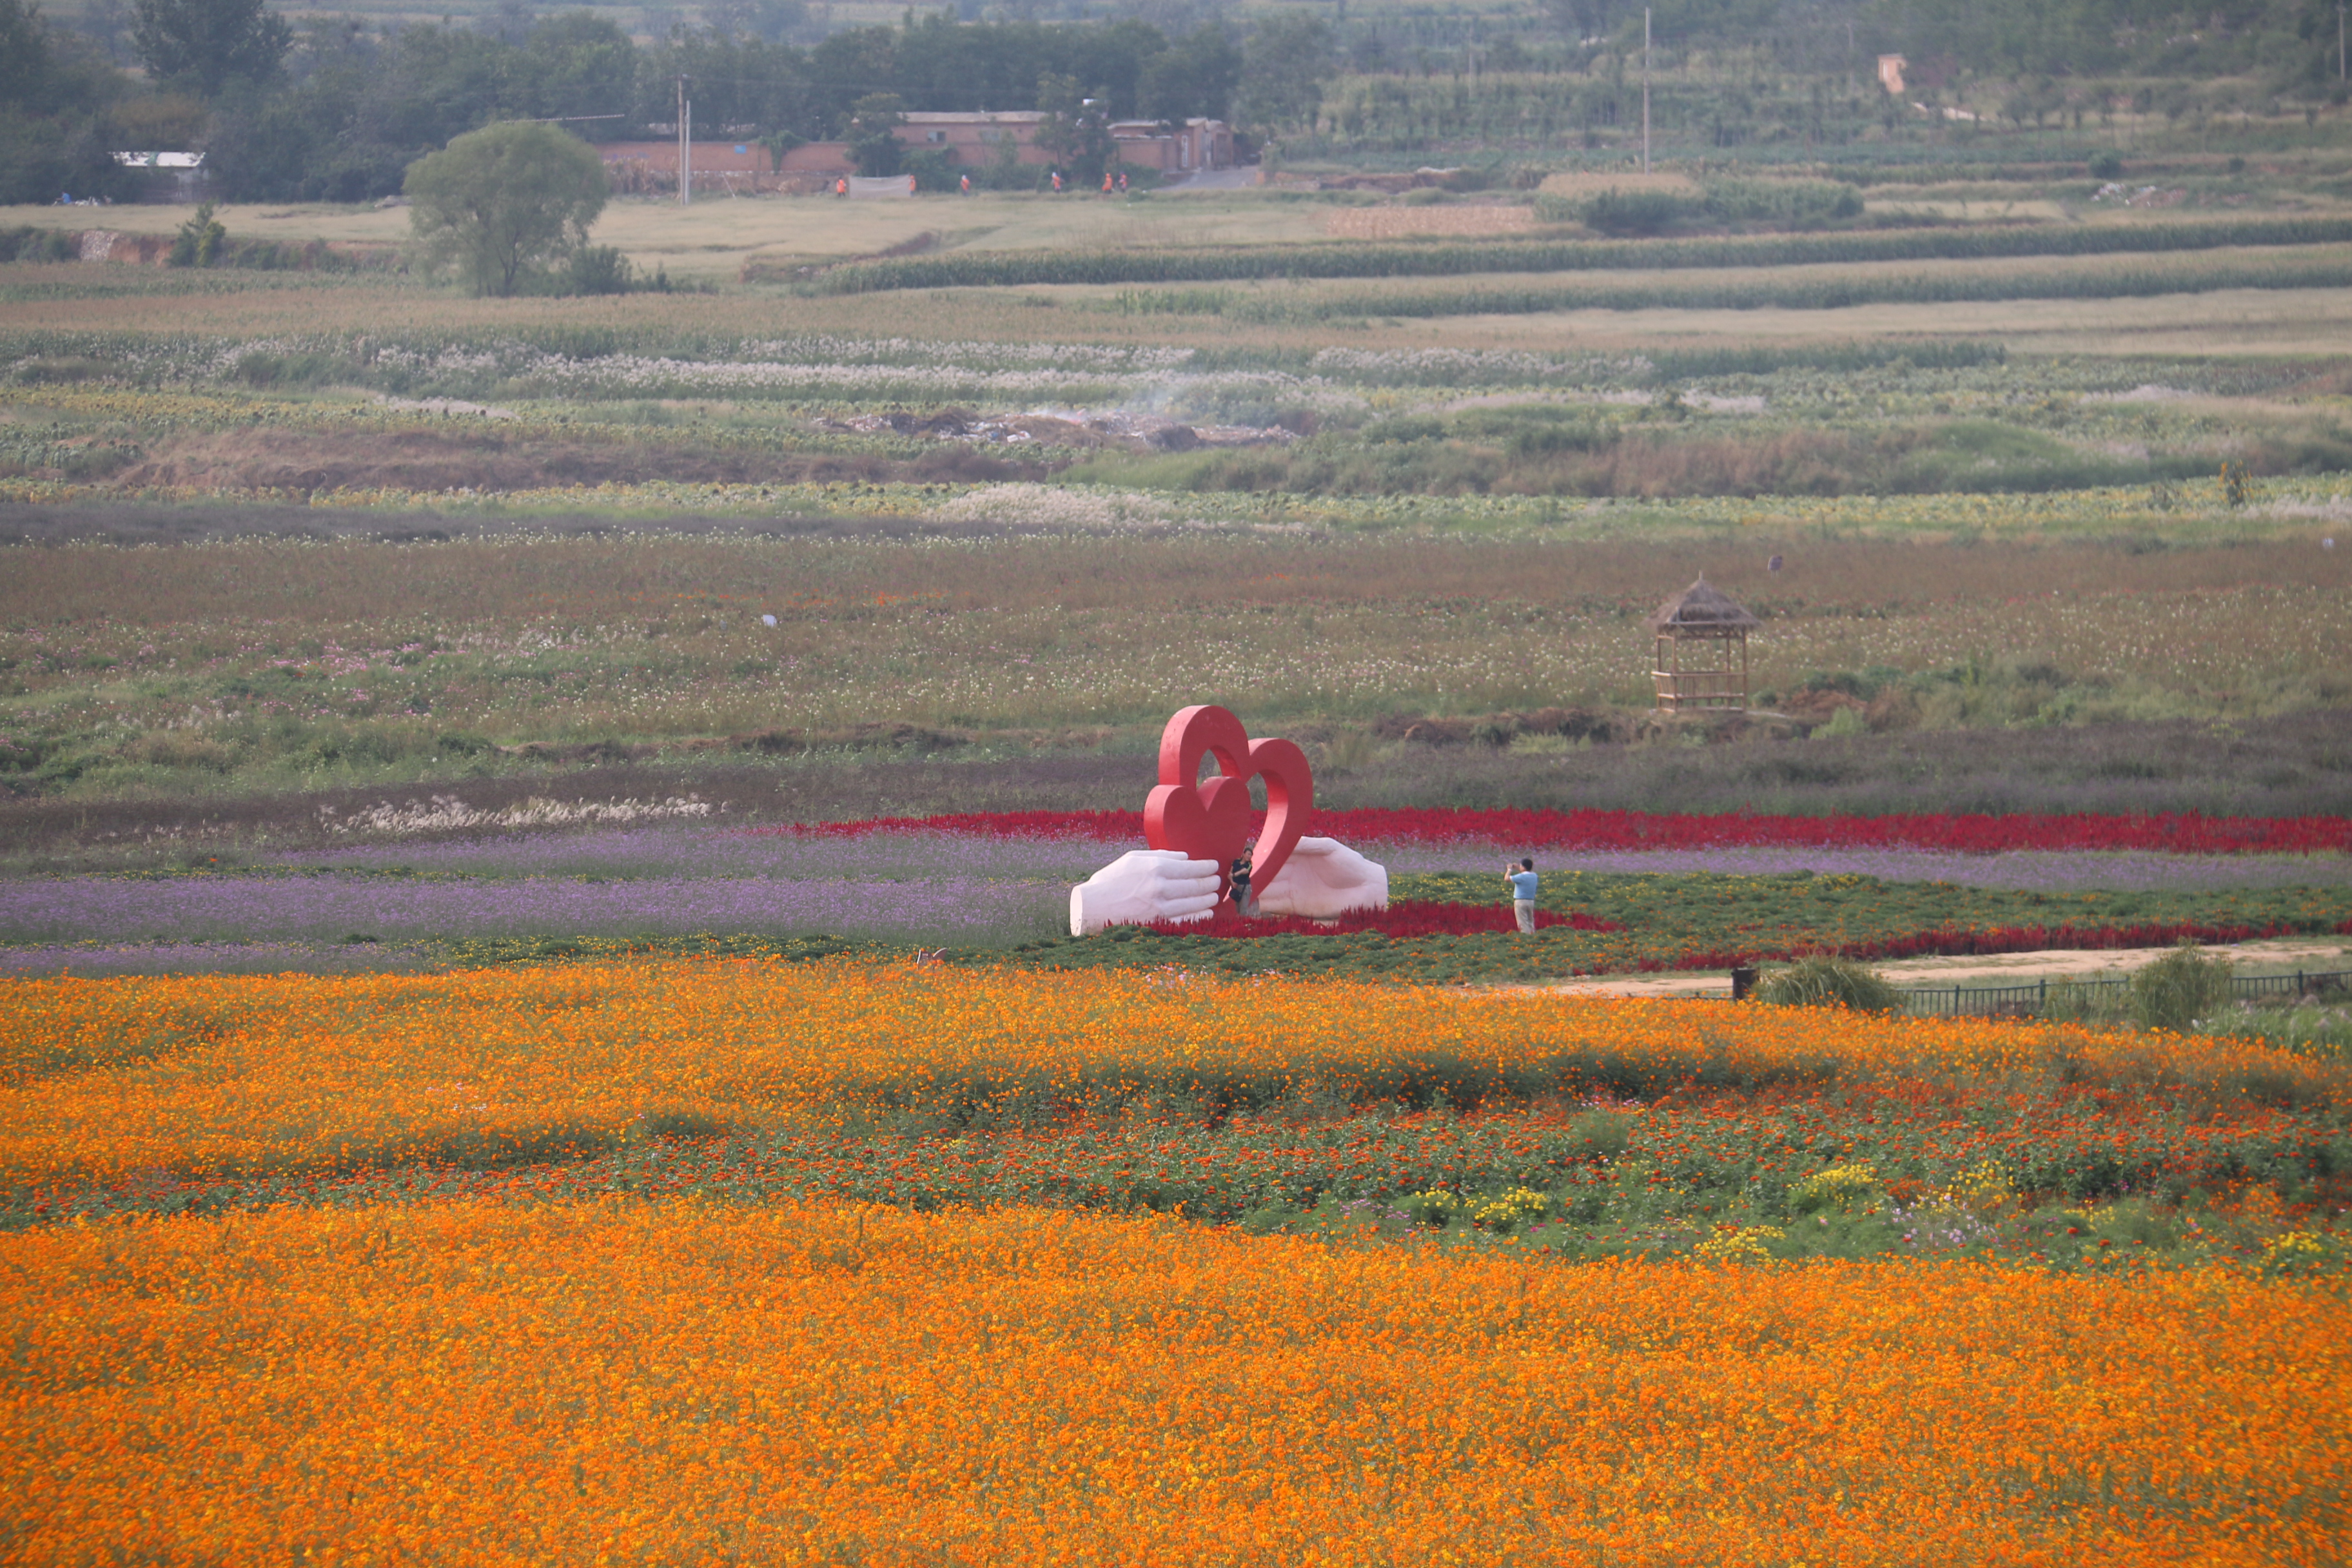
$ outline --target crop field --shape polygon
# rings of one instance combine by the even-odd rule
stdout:
[[[615,199],[595,228],[594,242],[619,247],[649,274],[658,266],[678,281],[733,280],[747,262],[782,268],[868,257],[906,247],[985,250],[1133,248],[1199,244],[1253,245],[1296,243],[1321,237],[1323,215],[1315,208],[1206,193],[1154,202],[977,194],[971,197],[841,201],[831,196],[701,197],[682,210],[672,200]],[[221,218],[239,238],[298,245],[316,240],[363,253],[395,248],[408,238],[405,211],[297,205],[227,205]],[[143,205],[109,212],[106,226],[129,233],[168,234],[188,220],[193,207]],[[0,226],[86,226],[87,217],[48,207],[0,207]]]
[[[2108,91],[2053,133],[2025,100],[1923,128],[1732,52],[1660,68],[1661,174],[1632,179],[1622,85],[1571,37],[1475,70],[1338,74],[1268,156],[1265,186],[1184,195],[616,200],[592,236],[637,265],[631,292],[474,299],[407,271],[398,208],[232,205],[233,267],[0,260],[0,1558],[21,1563],[2329,1563],[2352,1529],[2352,233],[2334,107]],[[1164,721],[1197,701],[1299,742],[1315,773],[1307,826],[1381,863],[1383,910],[1069,932],[1072,886],[1135,847]],[[1751,612],[1741,711],[1657,711],[1652,613],[1701,576]],[[0,211],[0,256],[68,254],[47,232],[173,233],[188,208]],[[1351,52],[1468,48],[1475,18],[1381,6],[1338,26]],[[1518,933],[1500,870],[1538,863],[1536,931]],[[1792,1005],[1790,984],[1828,973],[1852,1005]]]
[[[2293,539],[2137,552],[2103,544],[1980,544],[1959,552],[1899,540],[1842,540],[1782,521],[1675,540],[1441,541],[1376,532],[1356,538],[979,534],[894,540],[802,536],[466,537],[439,543],[244,540],[175,551],[95,544],[24,551],[0,591],[5,775],[33,793],[90,800],[126,789],[214,797],[231,788],[360,786],[508,775],[547,747],[603,759],[749,760],[857,744],[978,756],[1024,753],[1065,734],[1142,753],[1181,687],[1305,736],[1338,786],[1386,756],[1429,752],[1377,728],[1395,712],[1481,714],[1643,705],[1650,646],[1640,618],[1702,571],[1772,619],[1752,643],[1756,688],[1817,725],[1851,707],[1850,726],[1906,733],[2025,721],[2266,720],[2327,704],[2347,680],[2338,610],[2352,554]],[[1565,766],[1577,739],[1513,717],[1486,743]],[[976,492],[996,515],[1050,528],[1069,492]],[[2282,761],[2236,781],[2240,789],[2319,782]],[[1207,613],[1223,632],[1204,647],[1186,632]],[[933,505],[985,517],[971,496]],[[1170,516],[1139,496],[1137,522]]]

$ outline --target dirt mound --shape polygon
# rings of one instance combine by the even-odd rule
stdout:
[[[719,452],[685,446],[623,442],[600,445],[514,439],[494,431],[316,435],[299,431],[260,430],[184,437],[164,444],[116,478],[126,488],[175,487],[231,491],[313,492],[378,489],[420,492],[491,492],[659,479],[726,483],[859,482],[967,480],[978,482],[1043,478],[1049,467],[950,447],[910,460],[875,457]]]

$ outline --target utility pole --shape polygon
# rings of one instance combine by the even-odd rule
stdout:
[[[2347,80],[2346,20],[2347,5],[2344,0],[2338,0],[2339,35],[2339,82]]]
[[[1651,7],[1644,6],[1644,37],[1643,90],[1643,171],[1645,175],[1651,172]]]
[[[1855,90],[1854,64],[1854,39],[1853,20],[1849,17],[1845,23],[1847,48],[1846,62],[1846,81],[1849,99],[1853,97]]]
[[[690,103],[686,91],[689,78],[682,74],[677,78],[679,189],[677,204],[683,206],[690,205],[691,170],[690,165]]]

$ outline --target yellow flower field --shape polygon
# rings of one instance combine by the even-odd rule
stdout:
[[[1770,1273],[1738,1264],[1559,1269],[1029,1211],[930,1215],[849,1208],[746,1211],[645,1204],[515,1209],[483,1204],[54,1227],[0,1238],[11,1352],[0,1379],[0,1556],[37,1563],[2326,1563],[2344,1538],[2352,1381],[2340,1290],[2198,1271],[2120,1283],[1949,1264],[1835,1265]]]
[[[0,983],[0,1180],[11,1184],[119,1181],[144,1172],[236,1175],[438,1160],[562,1158],[667,1128],[753,1128],[888,1114],[1050,1117],[1165,1097],[1260,1104],[1317,1093],[1349,1100],[1539,1095],[1599,1085],[1651,1096],[1689,1084],[1973,1077],[2185,1085],[2231,1101],[2250,1089],[2335,1105],[2352,1093],[2343,1070],[2231,1037],[2147,1042],[2064,1026],[1972,1020],[1882,1020],[1831,1012],[1691,1002],[1601,1002],[1363,983],[1231,983],[1116,972],[1049,973],[735,961],[632,963],[415,976],[205,975]]]

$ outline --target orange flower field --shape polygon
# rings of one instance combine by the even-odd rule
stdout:
[[[1360,1563],[2322,1563],[2341,1560],[2352,1437],[2343,1147],[2352,1072],[2251,1040],[1693,1002],[1599,1002],[1454,987],[894,966],[846,960],[623,962],[429,975],[205,976],[0,982],[1,1561],[47,1564]]]
[[[874,1116],[1050,1119],[1153,1099],[1261,1104],[1317,1095],[1349,1100],[1540,1095],[1595,1086],[1651,1097],[1684,1087],[1946,1078],[2187,1086],[2229,1100],[2254,1089],[2340,1107],[2352,1102],[2352,1075],[2243,1039],[2198,1037],[2151,1048],[2145,1038],[1983,1020],[1912,1020],[1695,1002],[1601,1002],[1363,983],[1231,983],[1096,973],[1054,974],[822,963],[667,962],[400,976],[213,975],[0,982],[0,1184],[117,1182],[144,1173],[231,1175],[444,1161],[571,1157],[665,1129],[714,1131]]]
[[[1948,1264],[1547,1268],[1228,1234],[1153,1218],[628,1203],[518,1208],[485,1203],[51,1226],[0,1237],[9,1339],[0,1428],[0,1557],[37,1563],[2051,1563],[2340,1562],[2352,1442],[2352,1362],[2340,1288],[2200,1270],[2114,1281]]]

